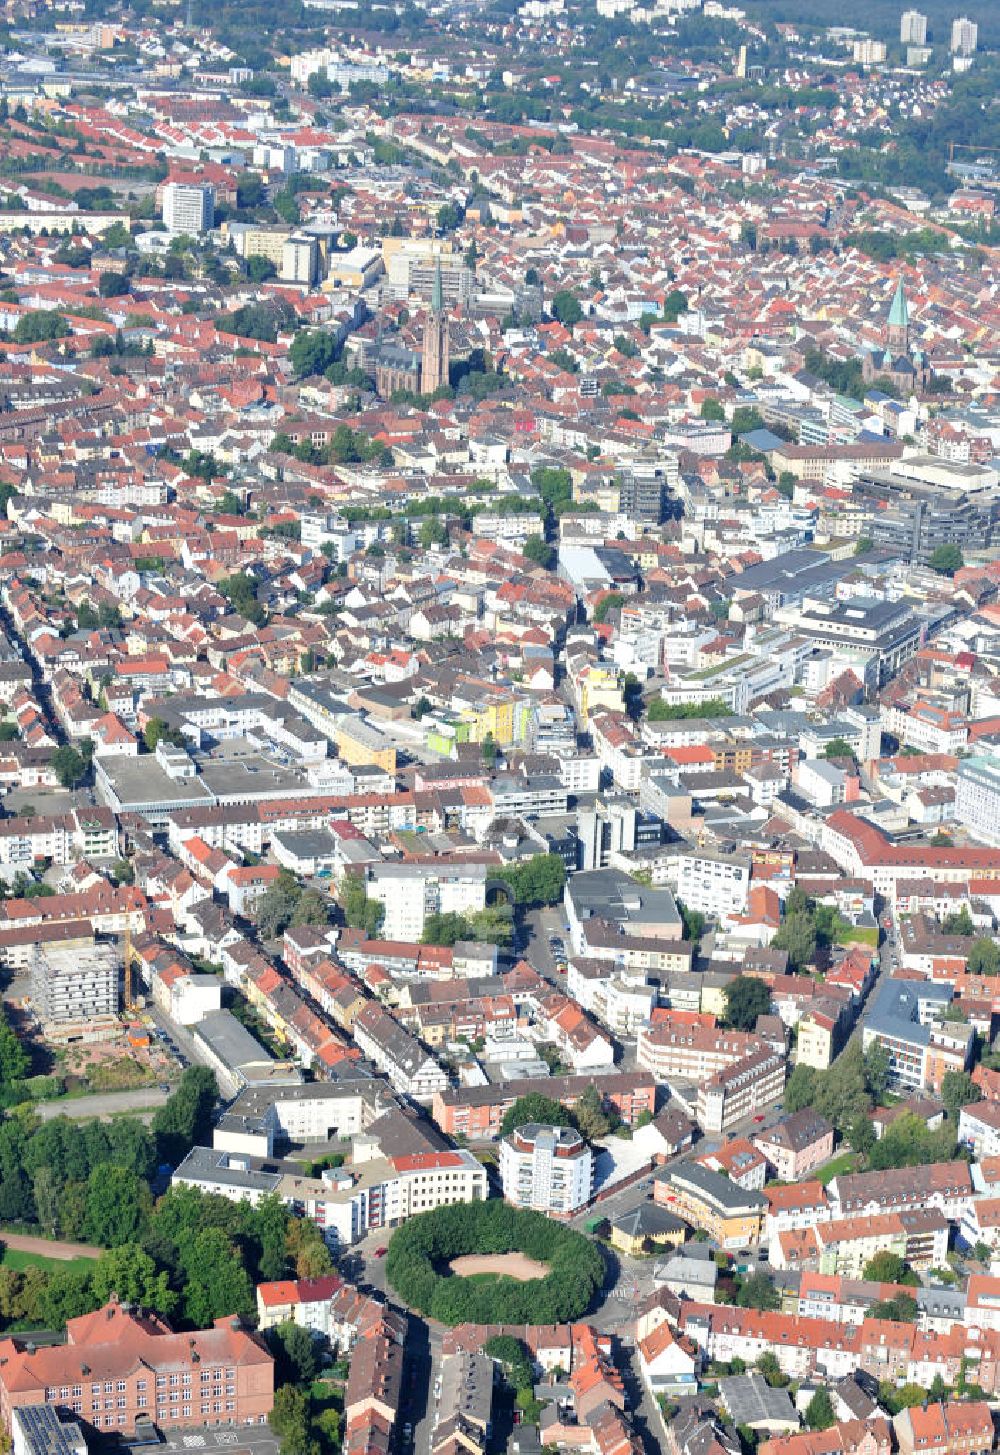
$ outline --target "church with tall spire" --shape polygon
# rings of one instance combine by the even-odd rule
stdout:
[[[448,320],[444,305],[441,267],[438,260],[431,296],[430,307],[424,323],[422,349],[420,392],[425,395],[433,393],[440,387],[449,382],[450,357],[450,342]]]
[[[911,337],[909,312],[903,280],[899,277],[886,323],[883,348],[867,350],[862,361],[864,381],[869,383],[881,377],[889,379],[904,397],[925,387],[930,378],[930,370],[926,356],[920,349],[911,346]]]

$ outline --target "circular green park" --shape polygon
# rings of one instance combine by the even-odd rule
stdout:
[[[386,1278],[402,1302],[426,1316],[449,1326],[465,1322],[545,1324],[570,1321],[586,1313],[603,1283],[606,1271],[600,1250],[583,1235],[539,1213],[512,1207],[499,1200],[451,1205],[412,1217],[392,1236],[386,1264]]]

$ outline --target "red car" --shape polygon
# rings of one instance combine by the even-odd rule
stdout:
[[[754,1122],[758,1124],[764,1122],[765,1116],[762,1114],[754,1117]]]
[[[388,1251],[387,1247],[383,1246],[374,1249],[374,1256],[378,1258],[384,1257]]]

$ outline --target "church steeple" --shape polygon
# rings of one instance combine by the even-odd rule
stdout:
[[[887,347],[890,352],[897,354],[907,354],[909,347],[909,322],[908,309],[902,277],[899,277],[887,321]]]
[[[450,344],[447,315],[444,308],[442,272],[440,262],[438,258],[432,289],[429,312],[424,323],[421,373],[421,393],[430,394],[449,382]]]

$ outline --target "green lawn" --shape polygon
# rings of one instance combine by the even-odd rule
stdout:
[[[51,1271],[87,1271],[93,1267],[95,1261],[90,1258],[60,1259],[48,1257],[40,1254],[5,1248],[0,1266],[20,1271],[36,1267]]]
[[[815,1178],[825,1186],[834,1178],[841,1174],[852,1172],[855,1168],[857,1159],[855,1154],[851,1152],[845,1152],[834,1158],[814,1174]]]

